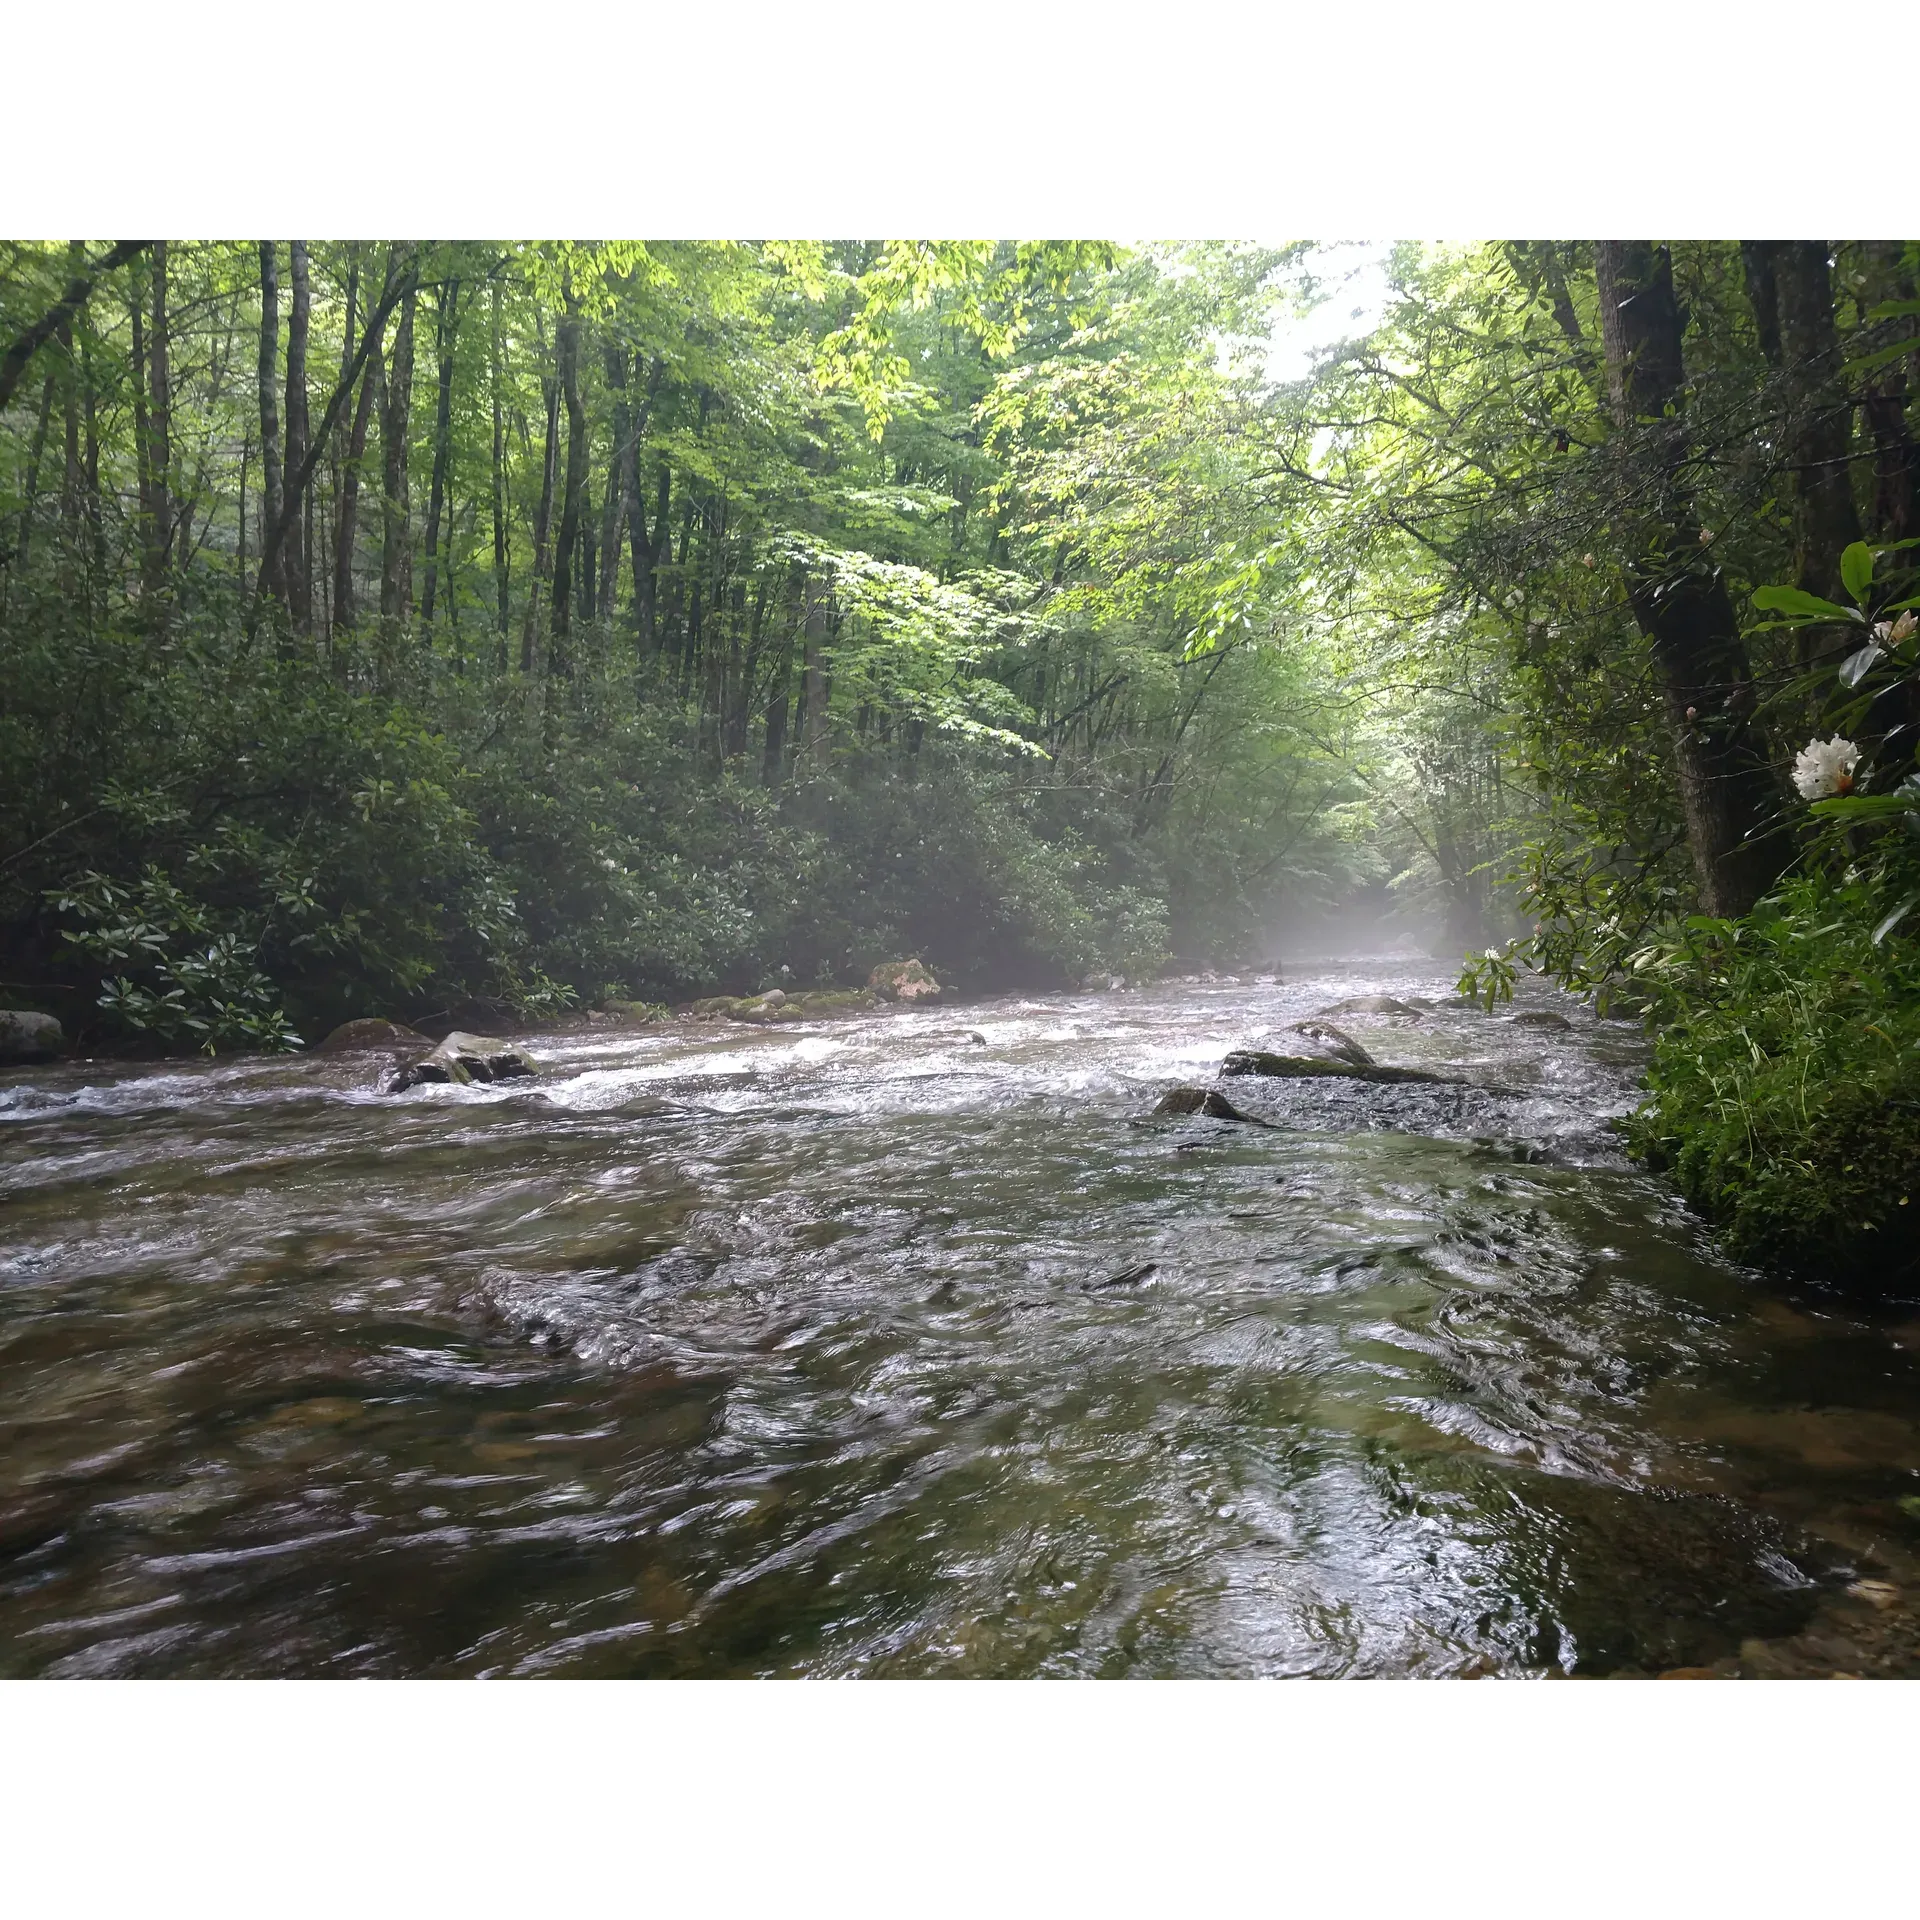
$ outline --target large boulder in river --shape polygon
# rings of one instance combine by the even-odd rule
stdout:
[[[332,1029],[318,1045],[315,1051],[325,1053],[368,1051],[411,1051],[428,1049],[434,1044],[429,1037],[406,1025],[379,1018],[362,1018],[348,1021]]]
[[[57,1058],[66,1051],[66,1040],[60,1022],[51,1015],[27,1011],[0,1010],[0,1064],[29,1063]]]
[[[1321,1009],[1312,1017],[1316,1020],[1335,1015],[1378,1015],[1419,1018],[1428,1010],[1428,1004],[1381,994],[1355,997]]]
[[[1372,1056],[1357,1041],[1340,1029],[1320,1020],[1309,1019],[1295,1024],[1290,1030],[1316,1043],[1317,1050],[1329,1058],[1364,1067],[1376,1064]]]
[[[432,1052],[400,1069],[388,1083],[387,1092],[399,1092],[423,1083],[469,1084],[537,1075],[539,1067],[525,1051],[502,1041],[457,1031],[441,1042]]]
[[[868,981],[868,989],[887,1000],[908,1004],[934,1000],[940,996],[941,986],[933,974],[918,958],[903,961],[882,963],[873,968]]]

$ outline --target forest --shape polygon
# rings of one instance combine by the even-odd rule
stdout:
[[[875,963],[917,957],[963,992],[1134,982],[1369,941],[1444,953],[1490,1007],[1535,971],[1654,1034],[1647,1100],[1626,1127],[1744,1259],[1891,1271],[1920,1252],[1909,1203],[1920,1138],[1920,848],[1916,242],[1402,242],[1385,257],[1385,301],[1292,378],[1269,365],[1276,326],[1341,301],[1352,258],[1335,246],[1073,242],[6,242],[0,271],[0,997],[107,1051],[294,1050],[350,1017],[408,1018],[483,996],[537,1018],[790,986],[859,986]]]

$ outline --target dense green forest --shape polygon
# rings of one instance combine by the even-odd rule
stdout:
[[[292,1045],[351,1015],[408,1015],[491,994],[529,1010],[863,980],[874,962],[917,955],[962,988],[1150,979],[1172,967],[1257,965],[1284,942],[1358,926],[1472,959],[1465,985],[1492,1000],[1527,966],[1657,1026],[1652,1095],[1633,1137],[1751,1252],[1806,1260],[1906,1246],[1920,1113],[1913,592],[1920,480],[1909,399],[1920,337],[1914,242],[1517,242],[1394,248],[1384,305],[1296,380],[1269,374],[1274,329],[1339,292],[1347,255],[1308,243],[12,243],[0,252],[0,995],[104,1044]]]

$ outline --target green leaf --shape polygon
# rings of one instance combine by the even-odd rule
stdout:
[[[1856,601],[1865,606],[1871,591],[1874,563],[1872,550],[1863,542],[1854,542],[1844,549],[1841,559],[1841,571],[1843,583]]]
[[[1821,818],[1847,820],[1882,818],[1920,809],[1920,797],[1897,792],[1891,794],[1834,796],[1816,801],[1809,808],[1810,814]]]
[[[1858,613],[1794,587],[1786,586],[1769,586],[1757,590],[1752,597],[1754,605],[1764,610],[1781,612],[1799,619],[1829,621],[1837,619],[1860,619]]]
[[[1846,658],[1838,669],[1838,676],[1842,685],[1850,689],[1857,687],[1862,679],[1886,656],[1885,650],[1876,643],[1871,642]]]
[[[1920,904],[1920,896],[1910,896],[1902,904],[1883,918],[1874,929],[1871,936],[1871,944],[1876,947],[1880,946],[1888,934],[1894,929],[1916,904]]]

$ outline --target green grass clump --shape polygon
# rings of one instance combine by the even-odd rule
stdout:
[[[1900,895],[1880,880],[1812,877],[1791,880],[1743,922],[1690,919],[1674,936],[1643,949],[1631,966],[1659,1025],[1647,1104],[1625,1124],[1635,1156],[1672,1176],[1692,1206],[1719,1228],[1728,1251],[1743,1261],[1871,1290],[1899,1282],[1920,1267],[1920,950],[1911,939],[1871,937]]]

